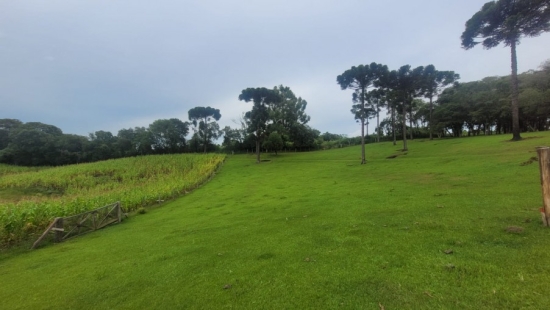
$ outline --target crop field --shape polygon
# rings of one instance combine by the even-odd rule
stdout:
[[[436,140],[413,140],[406,154],[390,143],[369,144],[366,148],[367,165],[360,165],[360,147],[354,147],[307,153],[262,154],[263,163],[257,165],[253,155],[230,155],[213,179],[189,194],[128,218],[120,224],[61,243],[30,251],[26,248],[14,247],[0,252],[0,297],[4,309],[411,309],[550,309],[550,295],[546,293],[550,271],[550,229],[542,226],[539,211],[542,202],[536,146],[550,145],[550,132],[522,133],[525,140],[510,143],[510,136],[490,136]],[[36,173],[53,173],[48,169]],[[149,199],[156,199],[154,190]]]
[[[130,211],[153,204],[158,201],[177,197],[196,187],[210,177],[225,158],[221,155],[189,155],[162,155],[137,157],[52,168],[28,168],[0,166],[0,246],[12,244],[44,229],[51,222],[53,218],[76,214],[115,202],[119,200],[126,211]]]

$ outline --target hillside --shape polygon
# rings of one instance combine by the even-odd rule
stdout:
[[[550,144],[550,132],[524,134],[524,141],[508,142],[509,136],[492,136],[429,141],[413,140],[406,155],[390,143],[367,144],[367,165],[360,166],[360,147],[305,153],[282,153],[277,156],[262,155],[266,161],[258,165],[250,155],[231,155],[214,179],[190,194],[153,209],[143,215],[132,216],[121,224],[63,243],[28,252],[14,249],[0,255],[0,296],[6,309],[52,308],[110,309],[206,309],[225,308],[248,309],[381,309],[435,309],[446,308],[491,309],[514,308],[541,309],[550,307],[550,297],[544,293],[550,270],[545,263],[550,257],[550,230],[541,226],[538,209],[541,203],[539,170],[534,147]],[[521,227],[522,231],[506,232],[509,226]]]

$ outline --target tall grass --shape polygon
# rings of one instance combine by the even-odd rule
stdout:
[[[0,181],[0,192],[9,193],[2,196],[3,204],[0,208],[0,242],[5,245],[16,242],[33,233],[44,229],[53,218],[76,214],[118,201],[122,203],[123,208],[128,211],[152,204],[159,200],[170,199],[181,195],[205,181],[215,170],[224,159],[222,155],[158,155],[128,158],[38,170],[4,168],[5,172]]]

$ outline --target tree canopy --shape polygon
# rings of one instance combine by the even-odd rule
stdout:
[[[355,92],[352,97],[354,102],[358,102],[358,104],[353,105],[351,111],[356,119],[360,120],[361,126],[361,164],[366,164],[365,149],[365,138],[364,140],[365,123],[371,110],[369,108],[365,103],[367,94],[367,89],[375,84],[388,70],[386,66],[373,62],[369,65],[352,66],[352,68],[337,76],[337,82],[340,86],[342,90],[353,89]]]
[[[257,163],[261,163],[260,156],[260,146],[267,133],[267,127],[270,120],[269,106],[279,104],[282,100],[281,95],[274,90],[271,90],[263,87],[261,88],[248,88],[243,90],[237,99],[247,102],[253,101],[253,105],[252,110],[246,113],[246,117],[249,122],[248,132],[255,136]]]
[[[221,132],[219,129],[219,125],[215,122],[221,118],[221,114],[219,109],[212,108],[210,106],[206,107],[196,107],[189,110],[188,113],[189,119],[195,127],[195,131],[198,136],[198,138],[202,140],[204,148],[204,153],[206,153],[208,145],[210,144],[212,139],[216,139],[220,136]]]
[[[519,43],[521,37],[533,37],[550,30],[550,3],[546,0],[499,0],[485,3],[481,9],[476,13],[466,22],[464,31],[461,37],[463,48],[470,49],[480,44],[489,49],[497,46],[501,43],[511,48],[511,65],[512,69],[511,80],[511,105],[513,129],[513,140],[520,140],[519,109],[519,94],[517,74],[517,58],[516,47]]]

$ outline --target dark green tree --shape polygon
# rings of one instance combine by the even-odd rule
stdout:
[[[116,144],[118,138],[108,131],[100,130],[89,134],[89,138],[90,142],[87,149],[88,156],[90,161],[94,161],[105,160],[120,157],[120,156],[117,152]]]
[[[58,127],[38,122],[29,122],[12,127],[9,133],[9,145],[1,151],[0,157],[0,161],[5,163],[18,165],[31,166],[55,165],[59,154],[58,150],[56,146],[58,139],[63,138],[63,133]]]
[[[404,65],[398,70],[393,70],[381,81],[381,85],[386,89],[390,89],[395,105],[401,105],[402,111],[402,124],[403,146],[403,151],[408,151],[406,133],[407,135],[407,127],[406,123],[407,113],[409,111],[412,116],[412,109],[408,111],[406,107],[412,107],[412,102],[414,98],[419,96],[421,88],[423,66],[411,70],[411,65]]]
[[[423,92],[425,97],[429,99],[429,116],[428,120],[429,128],[429,136],[430,140],[433,140],[432,116],[433,112],[433,98],[438,96],[445,87],[457,81],[460,77],[459,75],[454,73],[454,71],[440,71],[436,70],[435,66],[430,64],[424,68],[423,73],[423,77],[424,79],[422,87]]]
[[[152,143],[152,148],[155,153],[180,153],[184,152],[186,144],[185,138],[189,131],[188,127],[189,123],[173,118],[171,119],[162,119],[156,120],[151,124],[149,126],[149,131],[151,134],[153,145]]]
[[[0,119],[0,150],[1,150],[7,147],[9,143],[9,132],[13,130],[24,123],[16,119]]]
[[[255,135],[256,149],[257,163],[261,163],[260,156],[260,149],[261,143],[267,134],[268,132],[268,126],[271,121],[269,109],[271,106],[279,104],[282,100],[281,96],[276,91],[265,88],[247,88],[242,91],[238,98],[239,100],[247,102],[253,101],[252,110],[246,113],[246,117],[249,123],[248,129],[249,133]]]
[[[188,115],[189,119],[195,128],[195,131],[202,140],[204,147],[204,153],[208,152],[207,151],[207,147],[211,142],[212,139],[217,139],[221,133],[219,129],[219,125],[216,123],[221,117],[220,111],[221,110],[209,107],[197,107],[193,108],[188,111]]]
[[[387,70],[386,66],[372,62],[370,65],[364,65],[354,66],[337,77],[337,82],[340,86],[342,90],[351,89],[355,91],[353,98],[357,103],[353,105],[351,111],[355,118],[360,120],[361,126],[361,164],[366,164],[365,151],[365,123],[368,118],[369,111],[369,107],[365,104],[367,89],[373,86]]]
[[[265,141],[264,140],[263,146],[264,148],[275,152],[277,156],[277,152],[283,148],[283,140],[281,136],[278,132],[271,132]]]
[[[465,30],[462,34],[461,39],[463,48],[470,49],[481,43],[487,49],[493,48],[502,43],[506,46],[510,46],[511,52],[511,107],[513,140],[520,140],[519,107],[519,93],[517,69],[517,58],[516,47],[520,42],[520,37],[533,37],[550,30],[550,4],[548,0],[499,0],[485,3],[482,8],[469,19],[465,25]]]
[[[311,117],[304,112],[307,106],[307,101],[295,95],[290,88],[282,85],[274,87],[274,91],[278,93],[282,100],[279,104],[273,105],[270,106],[270,117],[273,121],[269,127],[269,132],[277,132],[281,136],[284,145],[288,145],[288,143],[292,142],[297,138],[290,133],[296,132],[292,128],[299,125],[304,125],[308,123]]]

